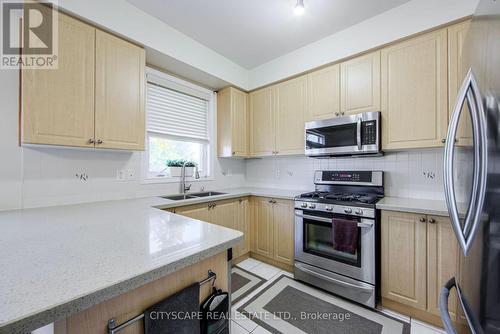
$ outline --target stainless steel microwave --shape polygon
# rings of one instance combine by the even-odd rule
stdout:
[[[312,157],[338,156],[371,154],[381,154],[381,140],[380,136],[381,128],[380,122],[381,118],[381,112],[367,112],[364,113],[318,121],[308,122],[305,125],[305,155]]]

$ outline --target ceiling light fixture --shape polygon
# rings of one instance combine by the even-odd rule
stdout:
[[[295,6],[294,11],[297,16],[302,16],[304,13],[305,9],[304,4],[304,0],[297,0],[297,2]]]

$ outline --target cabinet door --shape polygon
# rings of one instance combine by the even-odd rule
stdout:
[[[273,254],[273,206],[270,198],[256,197],[253,202],[253,220],[252,247],[254,252],[261,255],[272,258]]]
[[[236,223],[237,219],[238,201],[234,200],[229,200],[227,201],[220,201],[216,202],[214,207],[210,211],[210,222],[221,226],[233,229],[237,229]]]
[[[93,147],[94,131],[94,58],[95,30],[94,28],[59,12],[59,24],[58,69],[51,70],[29,69],[22,70],[23,143],[87,147]]]
[[[293,265],[294,261],[294,204],[292,201],[282,200],[277,200],[273,207],[274,242],[274,259],[289,265]]]
[[[383,149],[395,149],[437,147],[444,145],[442,141],[446,136],[448,121],[447,84],[447,29],[441,29],[385,48],[381,51],[382,89],[381,107],[382,111],[382,129]]]
[[[382,297],[394,301],[422,310],[426,310],[426,303],[427,295],[426,286],[427,282],[426,267],[426,224],[419,221],[426,216],[421,215],[389,211],[382,211],[381,245]]]
[[[181,207],[175,209],[175,213],[184,216],[194,219],[200,220],[206,222],[210,222],[210,213],[207,204],[199,204],[201,205],[196,205]]]
[[[274,123],[273,110],[274,109],[273,88],[269,87],[252,93],[250,95],[250,116],[251,138],[250,142],[251,154],[253,156],[265,156],[272,155],[275,149]]]
[[[337,64],[314,72],[307,75],[308,85],[308,110],[306,120],[309,121],[332,118],[340,114],[340,65]]]
[[[365,112],[380,111],[380,50],[376,52],[361,56],[342,63],[341,66],[341,115],[347,115]]]
[[[460,88],[467,73],[468,69],[462,55],[463,46],[470,26],[470,21],[468,21],[449,27],[448,29],[448,57],[449,69],[448,73],[449,77],[449,116],[451,119],[456,102],[457,95]],[[457,130],[456,138],[458,146],[472,146],[472,125],[470,115],[466,104],[460,118],[459,126]]]
[[[276,154],[284,155],[287,154],[304,154],[305,146],[304,134],[305,132],[304,124],[306,105],[307,77],[303,76],[298,78],[281,83],[276,88],[276,103],[275,118]]]
[[[231,155],[239,157],[247,157],[248,155],[249,144],[248,121],[248,94],[232,88],[231,110],[232,118],[231,130],[232,128],[232,150]]]
[[[145,54],[143,49],[119,38],[98,30],[96,34],[96,64],[95,139],[103,143],[96,144],[96,148],[106,148],[136,150],[144,150],[145,124],[144,101],[145,79],[144,81]]]
[[[244,239],[238,246],[238,257],[247,254],[250,250],[250,202],[248,198],[243,198],[238,200],[238,210],[236,223],[237,225],[237,230],[241,231],[244,235]]]
[[[248,129],[249,125],[248,110],[248,94],[231,87],[228,87],[218,92],[217,101],[217,115],[218,157],[247,157],[249,148],[249,133]]]
[[[441,289],[450,278],[458,276],[459,270],[459,248],[449,218],[445,217],[434,217],[428,216],[427,234],[428,252],[427,258],[428,264],[427,268],[428,284],[428,300],[427,304],[428,311],[436,315],[440,316],[439,305],[439,298]],[[458,301],[455,288],[449,298],[449,313],[453,320],[456,320],[457,303]]]

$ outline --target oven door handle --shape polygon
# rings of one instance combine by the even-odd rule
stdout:
[[[332,223],[332,219],[330,218],[315,216],[311,215],[307,215],[296,213],[295,212],[295,216],[301,218],[306,219],[323,222],[328,223]],[[369,228],[373,227],[373,222],[370,223],[366,222],[358,222],[357,225],[358,227],[363,228]]]

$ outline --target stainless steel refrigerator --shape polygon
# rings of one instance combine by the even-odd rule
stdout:
[[[460,248],[460,270],[442,288],[440,299],[441,316],[447,333],[453,333],[467,331],[474,333],[500,333],[500,146],[500,0],[480,0],[463,43],[461,53],[460,71],[466,75],[456,101],[454,111],[451,116],[445,148],[444,177],[445,195],[452,226]],[[456,294],[460,303],[458,313],[448,308],[448,301],[450,294]],[[449,312],[456,313],[454,322]],[[456,138],[466,138],[457,142]]]

